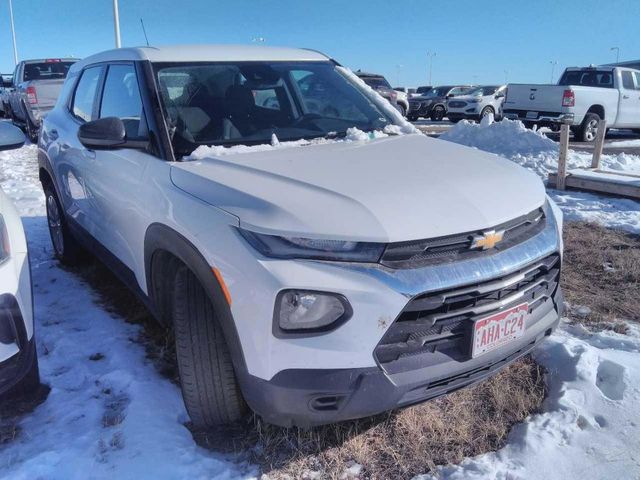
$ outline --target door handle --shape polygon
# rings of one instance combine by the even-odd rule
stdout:
[[[62,143],[60,146],[60,150],[63,152],[67,150],[71,147],[70,144],[66,143]]]
[[[627,95],[623,95],[622,99],[623,97],[623,99],[627,99],[630,97]]]
[[[57,129],[51,129],[49,132],[49,136],[51,140],[57,140],[59,136]]]
[[[83,152],[83,156],[84,156],[89,159],[94,159],[96,158],[96,154],[94,150],[84,149]]]

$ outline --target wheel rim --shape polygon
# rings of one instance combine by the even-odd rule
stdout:
[[[436,107],[435,111],[435,115],[437,119],[442,119],[442,118],[444,115],[444,109],[441,107]]]
[[[54,249],[58,255],[62,255],[64,251],[64,242],[62,228],[61,218],[57,203],[53,195],[48,195],[46,204],[49,229]]]
[[[482,117],[485,117],[489,115],[489,114],[493,114],[493,111],[491,109],[487,108],[488,109],[483,110],[482,115]]]
[[[590,141],[594,140],[597,132],[597,129],[598,121],[594,119],[594,120],[589,121],[586,127],[585,132],[585,140]]]

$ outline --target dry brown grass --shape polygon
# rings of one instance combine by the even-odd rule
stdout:
[[[542,369],[528,357],[506,368],[496,376],[478,385],[417,406],[367,419],[347,422],[308,430],[294,428],[286,429],[263,424],[254,419],[246,424],[222,431],[194,432],[194,436],[200,445],[210,449],[228,451],[232,449],[238,451],[249,449],[249,461],[259,464],[269,479],[312,478],[311,472],[318,474],[318,478],[339,479],[347,466],[354,462],[364,467],[358,478],[383,479],[411,478],[415,475],[433,471],[436,465],[461,462],[463,458],[498,449],[503,445],[512,426],[540,409],[545,393]]]
[[[567,302],[572,306],[567,313],[571,319],[579,321],[596,328],[612,328],[619,331],[624,329],[620,320],[640,321],[640,309],[638,305],[640,301],[640,236],[613,230],[595,224],[580,222],[570,222],[565,224],[564,232],[565,248],[562,282]],[[578,306],[586,306],[592,311],[588,315],[578,313]]]

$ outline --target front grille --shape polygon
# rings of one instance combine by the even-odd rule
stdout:
[[[543,210],[539,208],[528,214],[519,218],[485,230],[505,231],[503,238],[494,248],[486,250],[472,249],[473,240],[476,235],[481,235],[483,231],[476,231],[424,240],[392,243],[387,246],[380,261],[381,264],[391,268],[400,269],[417,268],[431,265],[461,261],[478,257],[489,256],[505,250],[523,242],[538,234],[544,229],[546,222]]]
[[[381,366],[388,370],[398,370],[398,365],[405,358],[423,354],[439,352],[447,355],[456,360],[463,361],[470,357],[472,328],[475,321],[486,316],[525,302],[529,303],[529,314],[544,304],[551,300],[558,284],[560,272],[560,258],[558,254],[553,254],[517,271],[504,276],[480,283],[459,287],[454,289],[417,295],[406,306],[375,349],[374,355]]]
[[[448,103],[448,106],[455,108],[461,108],[466,106],[467,104],[466,102],[462,101],[452,101]]]

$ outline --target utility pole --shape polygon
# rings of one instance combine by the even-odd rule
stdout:
[[[558,63],[557,61],[550,61],[551,67],[551,78],[550,83],[553,84],[554,82],[554,74],[555,68]]]
[[[610,50],[611,51],[615,50],[616,52],[616,63],[620,62],[619,61],[619,54],[620,48],[618,47],[611,47]]]
[[[114,25],[115,35],[115,44],[116,48],[121,48],[120,26],[119,21],[118,0],[113,0]]]
[[[427,56],[429,57],[429,85],[432,85],[432,69],[433,57],[437,56],[436,52],[427,52]]]
[[[18,58],[16,42],[13,13],[12,4],[12,0],[9,0],[10,25],[11,29],[13,45],[13,49],[14,61],[17,66],[18,63]]]

